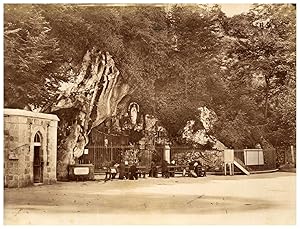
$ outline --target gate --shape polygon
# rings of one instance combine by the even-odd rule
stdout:
[[[104,167],[106,167],[112,162],[120,163],[125,153],[126,152],[130,150],[132,151],[136,148],[133,146],[107,146],[109,147],[101,146],[89,146],[85,149],[85,153],[79,158],[79,163],[82,164],[93,164],[95,169],[95,171],[99,170]]]
[[[79,164],[93,164],[96,172],[100,169],[107,166],[114,161],[119,164],[123,156],[123,153],[135,147],[128,145],[129,136],[124,134],[118,134],[110,133],[106,128],[102,126],[103,128],[98,127],[93,129],[89,135],[89,144],[85,148],[84,153],[79,159]]]

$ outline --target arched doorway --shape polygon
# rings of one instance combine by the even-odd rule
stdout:
[[[34,183],[42,183],[43,181],[43,158],[41,146],[42,146],[41,135],[38,131],[34,137],[34,151],[33,170],[33,175]]]

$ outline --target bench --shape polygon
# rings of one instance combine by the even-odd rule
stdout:
[[[137,169],[138,178],[139,177],[141,178],[143,175],[143,178],[146,178],[147,170],[148,169],[144,166],[138,166],[136,167]],[[129,176],[129,170],[130,166],[125,166],[125,176],[128,180]]]
[[[109,167],[102,167],[98,169],[97,168],[97,173],[105,174],[105,180],[107,180],[111,179],[111,171]],[[148,169],[144,166],[137,166],[137,173],[138,177],[143,178],[141,177],[146,178],[147,170]],[[124,176],[127,178],[125,179],[129,179],[129,170],[130,166],[125,166],[125,171]],[[119,173],[117,169],[117,174]]]
[[[170,177],[175,177],[176,172],[177,173],[182,174],[182,176],[185,176],[186,174],[189,170],[188,166],[182,165],[168,165],[168,168]]]

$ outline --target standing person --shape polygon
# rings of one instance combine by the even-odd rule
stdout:
[[[120,163],[118,170],[119,168],[119,179],[122,179],[123,180],[125,176],[125,162],[124,164],[123,159]]]
[[[154,162],[152,161],[150,166],[149,177],[153,177],[153,172]]]
[[[169,176],[171,177],[175,177],[176,166],[175,168],[176,164],[175,160],[172,160],[170,164],[171,166],[169,169]]]
[[[134,180],[134,179],[138,180],[138,178],[137,169],[135,164],[134,163],[131,167],[130,165],[129,172],[129,180]]]
[[[163,160],[162,163],[162,177],[167,178],[169,178],[169,174],[168,163],[166,160]]]
[[[154,161],[152,161],[151,164],[150,172],[149,173],[149,177],[153,177],[157,178],[157,169],[156,165]]]
[[[129,163],[126,159],[124,162],[125,166],[125,173],[124,176],[125,174],[125,179],[129,179]]]

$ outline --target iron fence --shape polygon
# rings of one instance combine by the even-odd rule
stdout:
[[[193,160],[197,160],[201,162],[206,167],[208,171],[218,172],[223,171],[224,167],[224,152],[217,150],[206,150],[197,148],[187,147],[171,147],[171,160],[175,160],[177,165],[187,165],[189,161]],[[276,150],[263,150],[262,152],[263,158],[259,158],[259,154],[257,158],[261,162],[253,165],[245,165],[245,153],[244,149],[241,150],[234,150],[234,156],[239,163],[240,163],[250,171],[256,171],[273,170],[278,167],[277,163],[277,159]]]
[[[120,163],[124,155],[124,153],[130,150],[134,150],[136,148],[133,146],[107,146],[109,147],[101,146],[88,146],[87,149],[87,154],[82,155],[79,159],[79,163],[81,164],[90,163],[94,165],[95,166],[95,170],[98,170],[109,165],[109,163],[113,162]]]
[[[291,148],[292,147],[279,147],[277,148],[276,148],[277,162],[276,160],[277,167],[279,167],[288,163],[293,164],[296,166],[296,148],[293,148],[293,152],[292,151]],[[293,155],[292,157],[292,153],[294,154]]]
[[[88,152],[79,158],[79,163],[90,163],[94,165],[96,171],[106,166],[113,161],[119,163],[122,159],[132,162],[137,159],[138,159],[145,164],[145,160],[155,161],[157,165],[161,164],[164,157],[165,146],[156,146],[154,151],[149,153],[153,155],[148,158],[144,158],[147,153],[144,149],[139,149],[138,146],[87,146]],[[173,147],[170,148],[170,161],[174,160],[177,165],[188,165],[189,161],[196,160],[201,162],[207,169],[207,171],[220,172],[224,170],[224,152],[217,150],[206,150],[198,148],[186,147]],[[243,164],[250,172],[254,171],[273,170],[278,168],[278,159],[276,150],[263,150],[263,164],[256,164],[248,165],[245,162],[245,154],[244,150],[234,150],[234,156],[238,162]]]

